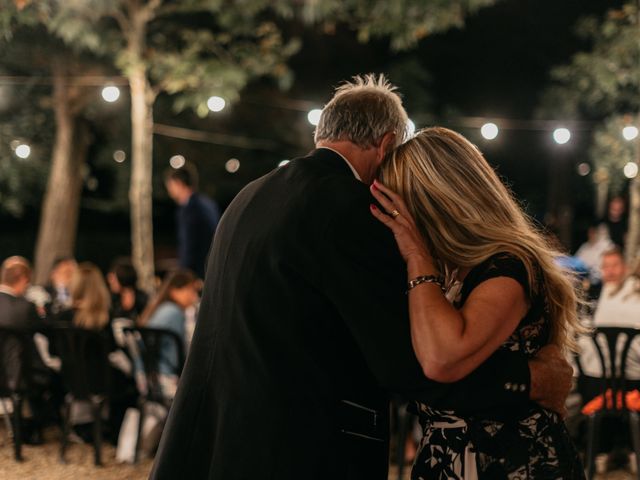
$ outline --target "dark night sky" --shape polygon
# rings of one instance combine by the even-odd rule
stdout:
[[[468,129],[454,121],[459,116],[522,119],[532,118],[552,66],[567,62],[572,54],[587,46],[574,35],[575,22],[583,15],[602,13],[621,2],[600,0],[503,0],[468,18],[465,27],[428,37],[411,51],[391,52],[386,41],[375,41],[364,45],[357,42],[353,33],[343,28],[329,36],[299,25],[288,25],[289,34],[302,36],[304,48],[289,62],[295,75],[294,86],[287,92],[278,91],[268,79],[254,82],[243,92],[241,100],[224,111],[203,121],[188,113],[172,115],[167,99],[160,99],[156,108],[156,119],[163,123],[248,137],[274,139],[281,147],[272,152],[262,152],[155,137],[155,170],[163,171],[171,154],[182,153],[200,168],[202,188],[225,206],[243,185],[273,168],[280,159],[303,154],[312,148],[312,128],[306,121],[305,102],[299,110],[289,108],[292,99],[304,100],[319,107],[330,98],[332,90],[339,82],[357,73],[384,72],[401,88],[407,110],[419,127],[440,124],[459,130],[478,145],[534,216],[541,218],[545,208],[549,162],[565,160],[576,164],[586,159],[589,131],[574,132],[571,144],[561,148],[552,143],[550,131],[502,130],[497,140],[490,142],[483,140],[476,129]],[[101,216],[85,209],[81,216],[78,255],[81,259],[94,259],[104,267],[109,257],[129,251],[126,212]],[[166,199],[160,179],[156,183],[156,242],[170,252],[173,245],[173,205]],[[592,209],[592,187],[589,179],[579,177],[574,173],[567,186],[573,193],[577,216],[575,242],[580,241],[580,232]],[[26,221],[22,233],[0,249],[11,248],[30,257],[32,249],[29,244],[37,225],[37,221]],[[239,158],[243,164],[237,175],[224,171],[224,163],[231,157]],[[106,228],[111,233],[109,248],[99,246]]]

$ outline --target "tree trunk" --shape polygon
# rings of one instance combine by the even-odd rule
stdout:
[[[153,233],[152,204],[152,180],[153,164],[152,160],[153,124],[153,103],[151,89],[146,74],[146,69],[139,63],[130,71],[129,78],[131,97],[132,148],[132,168],[129,195],[131,209],[132,261],[138,273],[139,281],[139,287],[148,292],[154,291],[154,256]]]
[[[89,140],[89,133],[86,123],[71,108],[70,88],[65,78],[65,70],[54,62],[53,73],[53,105],[56,123],[56,129],[51,168],[43,201],[35,254],[35,267],[34,284],[46,284],[49,272],[56,258],[63,256],[70,256],[74,254],[82,187],[82,167],[85,163]]]
[[[625,255],[627,262],[631,262],[637,257],[640,237],[640,177],[636,176],[631,182],[630,188],[629,217],[628,231],[625,246]]]
[[[607,204],[609,189],[609,183],[607,171],[603,169],[596,172],[596,194],[595,211],[595,215],[597,220],[603,219],[606,213]]]

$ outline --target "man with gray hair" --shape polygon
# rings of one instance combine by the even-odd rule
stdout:
[[[316,149],[248,185],[234,199],[219,224],[209,261],[201,306],[192,345],[150,478],[167,480],[184,476],[201,479],[349,479],[386,480],[388,467],[388,392],[398,392],[419,400],[421,392],[439,390],[453,406],[502,406],[537,398],[560,410],[569,387],[571,370],[554,356],[528,364],[506,351],[485,367],[495,371],[495,382],[487,386],[473,376],[451,387],[425,379],[411,346],[406,295],[406,269],[390,233],[368,213],[371,199],[368,187],[385,155],[404,140],[408,118],[399,97],[383,76],[366,75],[340,86],[324,109],[315,134]],[[544,389],[538,385],[559,369],[566,373]]]

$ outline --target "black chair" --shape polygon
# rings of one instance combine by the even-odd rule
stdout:
[[[413,427],[416,417],[409,412],[407,403],[399,398],[394,398],[391,403],[392,415],[396,422],[395,441],[395,463],[397,467],[397,479],[400,480],[404,479],[405,459],[405,448],[407,439],[412,433]]]
[[[12,420],[9,424],[13,433],[14,455],[16,461],[22,461],[22,408],[24,399],[28,391],[30,375],[30,341],[28,332],[0,327],[0,397],[5,416],[9,410],[6,406],[7,400],[11,407],[12,413]]]
[[[595,457],[598,453],[600,429],[603,419],[614,417],[621,418],[628,422],[637,463],[640,465],[640,418],[637,412],[629,409],[626,402],[627,380],[625,376],[630,347],[634,338],[640,334],[640,329],[615,327],[602,327],[594,329],[591,339],[599,358],[602,369],[601,384],[601,393],[603,400],[603,408],[588,416],[588,430],[586,462],[588,480],[594,478],[595,472]],[[606,350],[602,348],[597,339],[599,338],[605,340]],[[618,345],[620,338],[624,339],[619,350]],[[640,470],[637,474],[637,478],[640,479]],[[579,365],[581,373],[584,369]],[[607,393],[612,396],[607,399]],[[621,401],[617,402],[620,396]]]
[[[134,461],[137,461],[141,444],[142,432],[146,411],[146,405],[150,402],[158,403],[169,409],[171,405],[173,398],[167,396],[163,390],[160,380],[160,365],[162,358],[162,351],[169,345],[174,345],[176,354],[176,374],[179,378],[184,366],[185,358],[185,350],[183,341],[175,332],[165,329],[142,327],[135,328],[123,327],[129,353],[137,368],[142,367],[146,386],[139,391],[139,408],[140,414],[138,434]]]
[[[101,332],[67,326],[53,326],[49,332],[55,353],[62,361],[61,372],[63,385],[66,392],[63,413],[63,434],[60,455],[60,460],[65,464],[65,455],[71,426],[70,422],[71,406],[74,401],[85,401],[90,403],[93,425],[94,461],[96,466],[102,465],[101,456],[102,434],[102,411],[109,397],[111,368],[108,358],[110,343],[107,336]]]

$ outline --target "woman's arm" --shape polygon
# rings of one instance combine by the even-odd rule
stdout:
[[[527,301],[523,287],[516,280],[506,277],[497,277],[483,282],[474,289],[461,310],[456,310],[445,297],[437,284],[425,283],[418,285],[409,292],[409,303],[412,341],[415,352],[425,374],[435,380],[445,382],[457,381],[473,371],[491,355],[512,333],[527,310]],[[387,212],[397,211],[401,215],[388,216],[372,205],[372,214],[392,230],[401,252],[407,263],[408,278],[412,279],[422,275],[438,275],[432,260],[409,212],[401,198],[380,184],[376,183],[372,186],[372,193]]]
[[[420,284],[409,292],[409,303],[412,343],[418,359],[426,375],[434,380],[446,382],[456,381],[472,372],[491,355],[511,334],[526,313],[528,306],[524,290],[521,284],[509,277],[498,277],[487,280],[474,289],[461,310],[455,309],[443,294],[438,285],[428,283]],[[408,263],[408,275],[409,279],[422,275],[435,273],[433,268],[425,259],[412,257]]]

